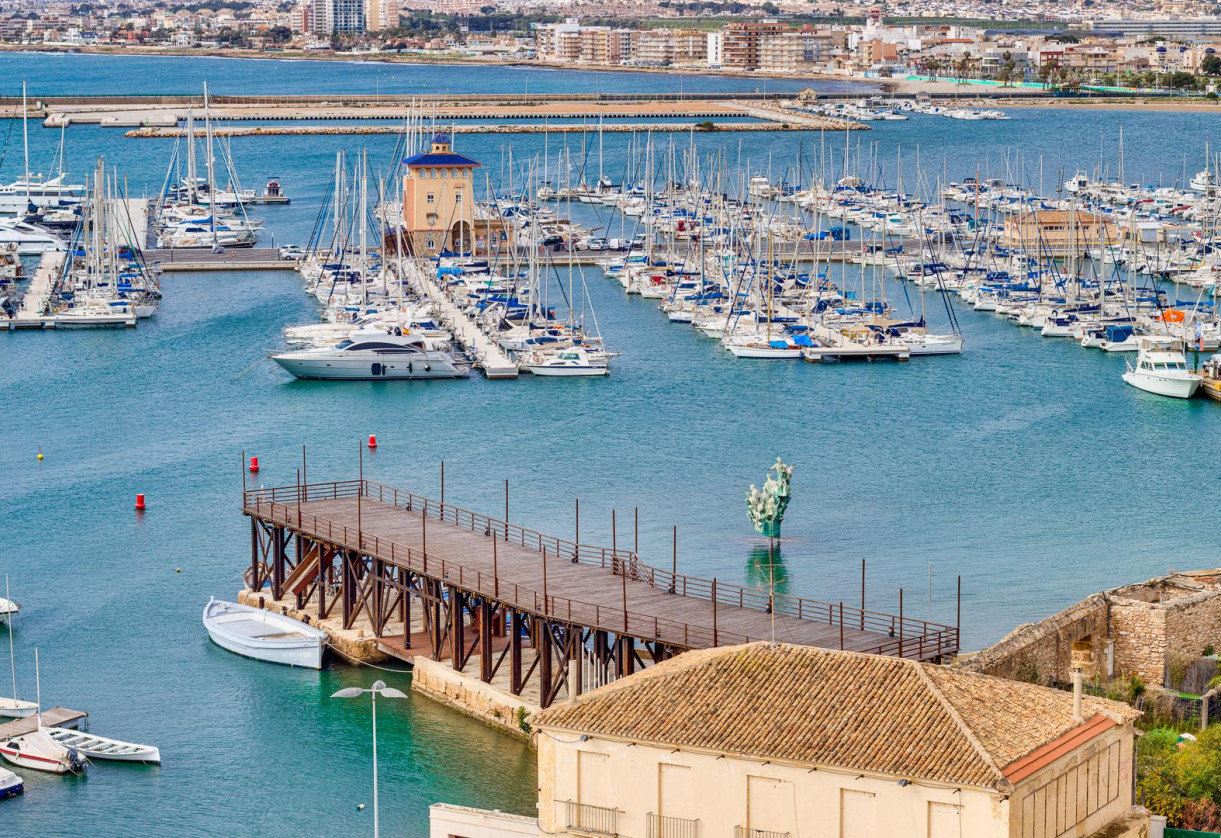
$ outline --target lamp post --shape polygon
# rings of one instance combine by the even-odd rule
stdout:
[[[374,838],[379,838],[378,776],[377,771],[376,699],[379,694],[387,698],[403,699],[408,697],[401,691],[394,688],[387,687],[383,681],[377,679],[370,689],[365,689],[353,687],[342,689],[333,694],[330,698],[356,698],[367,693],[371,695],[372,705],[373,770]]]

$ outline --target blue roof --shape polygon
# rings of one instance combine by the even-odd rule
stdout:
[[[429,167],[460,167],[464,166],[471,167],[480,167],[481,164],[463,155],[454,153],[439,153],[425,152],[408,158],[403,161],[406,166]]]

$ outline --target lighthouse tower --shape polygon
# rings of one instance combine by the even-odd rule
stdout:
[[[431,256],[443,252],[467,253],[472,249],[473,209],[473,173],[482,164],[453,151],[450,136],[438,132],[432,138],[429,150],[404,160],[406,171],[403,182],[403,229],[408,245],[414,254]]]

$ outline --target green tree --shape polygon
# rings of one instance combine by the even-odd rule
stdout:
[[[1211,76],[1221,75],[1221,56],[1214,54],[1207,54],[1200,64],[1200,70],[1204,75]]]

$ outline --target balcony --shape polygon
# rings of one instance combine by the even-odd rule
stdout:
[[[647,829],[646,838],[698,838],[698,819],[686,819],[674,817],[666,817],[651,813],[647,817]]]
[[[567,830],[584,834],[599,836],[617,836],[617,817],[619,813],[618,809],[583,804],[567,800],[563,805],[565,810],[564,821]]]
[[[749,828],[738,825],[735,829],[735,838],[790,838],[790,833]]]

